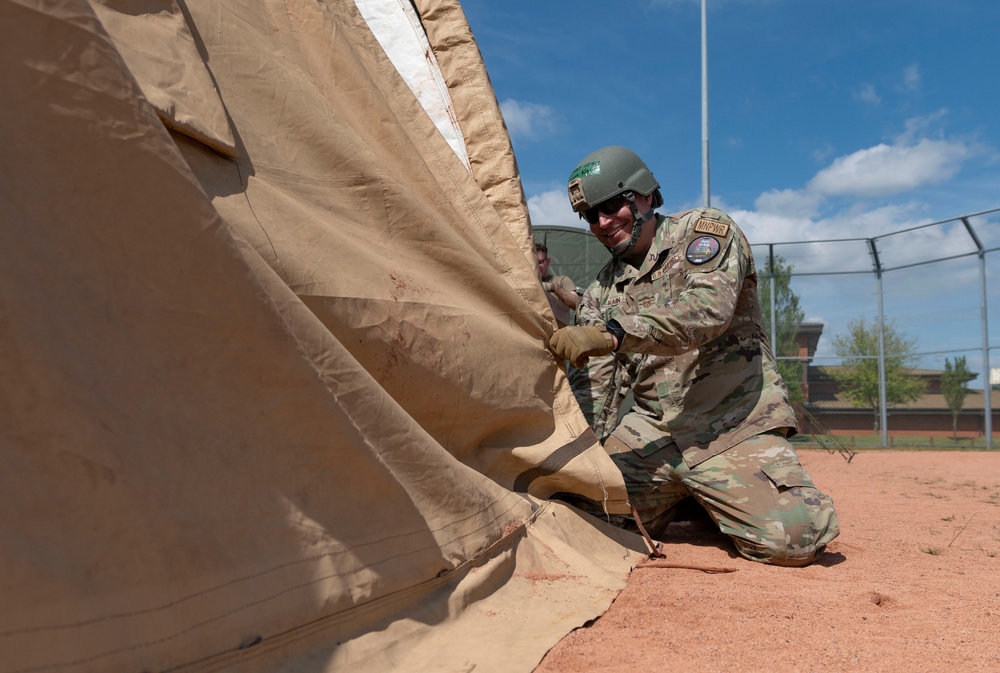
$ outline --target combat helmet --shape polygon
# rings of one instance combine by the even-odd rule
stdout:
[[[570,174],[568,185],[569,198],[574,211],[580,213],[606,200],[629,190],[647,197],[659,188],[659,184],[642,159],[632,151],[622,146],[608,146],[595,151],[585,157]],[[657,198],[654,207],[662,206],[662,198]]]
[[[631,240],[610,250],[614,256],[627,254],[639,240],[642,224],[654,216],[652,210],[645,215],[640,215],[632,197],[636,193],[646,196],[653,195],[651,205],[653,210],[663,204],[658,182],[642,159],[629,149],[621,146],[608,146],[590,153],[579,163],[569,176],[568,193],[572,209],[583,217],[585,212],[616,196],[624,194],[629,204],[635,220]]]

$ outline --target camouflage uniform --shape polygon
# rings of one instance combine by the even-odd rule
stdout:
[[[665,217],[657,214],[655,240],[637,268],[616,258],[607,264],[585,293],[577,314],[578,325],[602,327],[613,319],[626,331],[616,354],[592,358],[583,370],[571,370],[574,390],[583,412],[624,474],[632,502],[653,536],[662,533],[677,503],[690,494],[703,505],[722,530],[733,538],[739,552],[748,558],[784,565],[806,565],[840,532],[832,500],[815,487],[786,438],[795,433],[796,421],[765,334],[756,289],[757,279],[750,245],[732,219],[717,209],[697,209]],[[634,406],[618,421],[618,411],[628,389],[634,394]]]

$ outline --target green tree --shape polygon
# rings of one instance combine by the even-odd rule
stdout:
[[[777,360],[778,369],[788,389],[790,402],[803,402],[805,398],[802,386],[803,374],[803,361],[796,359],[779,359],[786,356],[798,356],[797,337],[804,315],[800,307],[798,295],[791,289],[791,274],[794,267],[780,256],[774,256],[773,275],[765,260],[764,269],[758,269],[758,290],[765,328],[775,356]],[[771,302],[772,280],[774,289],[775,305],[774,331],[778,334],[772,333],[771,314]]]
[[[945,364],[945,370],[941,378],[941,390],[951,412],[953,421],[953,439],[957,442],[957,418],[964,404],[964,400],[968,393],[968,382],[974,377],[967,367],[965,356],[955,358],[954,366],[946,357]]]
[[[844,394],[855,406],[872,408],[875,412],[874,432],[878,435],[881,412],[878,357],[878,323],[869,324],[862,318],[849,322],[847,334],[834,336],[834,348],[837,355],[843,358],[843,367],[830,373],[840,384]],[[908,373],[915,362],[916,341],[907,338],[890,323],[884,325],[886,403],[888,407],[913,401],[919,398],[926,387],[924,381]]]

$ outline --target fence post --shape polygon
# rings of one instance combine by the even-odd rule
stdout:
[[[989,342],[986,267],[985,248],[972,227],[967,217],[960,217],[961,221],[977,247],[980,264],[980,286],[982,341],[984,381],[984,424],[987,449],[992,449],[992,415],[989,349]]]
[[[880,430],[882,447],[888,447],[887,408],[885,361],[884,314],[883,299],[882,266],[879,257],[876,241],[873,237],[868,242],[876,276],[878,313],[877,318],[878,334],[878,358],[880,410]]]
[[[770,338],[773,350],[777,351],[778,347],[778,337],[776,329],[776,295],[775,280],[774,249],[774,244],[768,244],[768,265],[769,281],[770,325]],[[781,353],[776,352],[779,357]]]

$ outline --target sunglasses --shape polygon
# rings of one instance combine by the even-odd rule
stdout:
[[[606,200],[593,207],[587,209],[581,212],[581,217],[590,224],[597,224],[599,213],[607,215],[614,215],[618,213],[628,200],[624,193]]]

